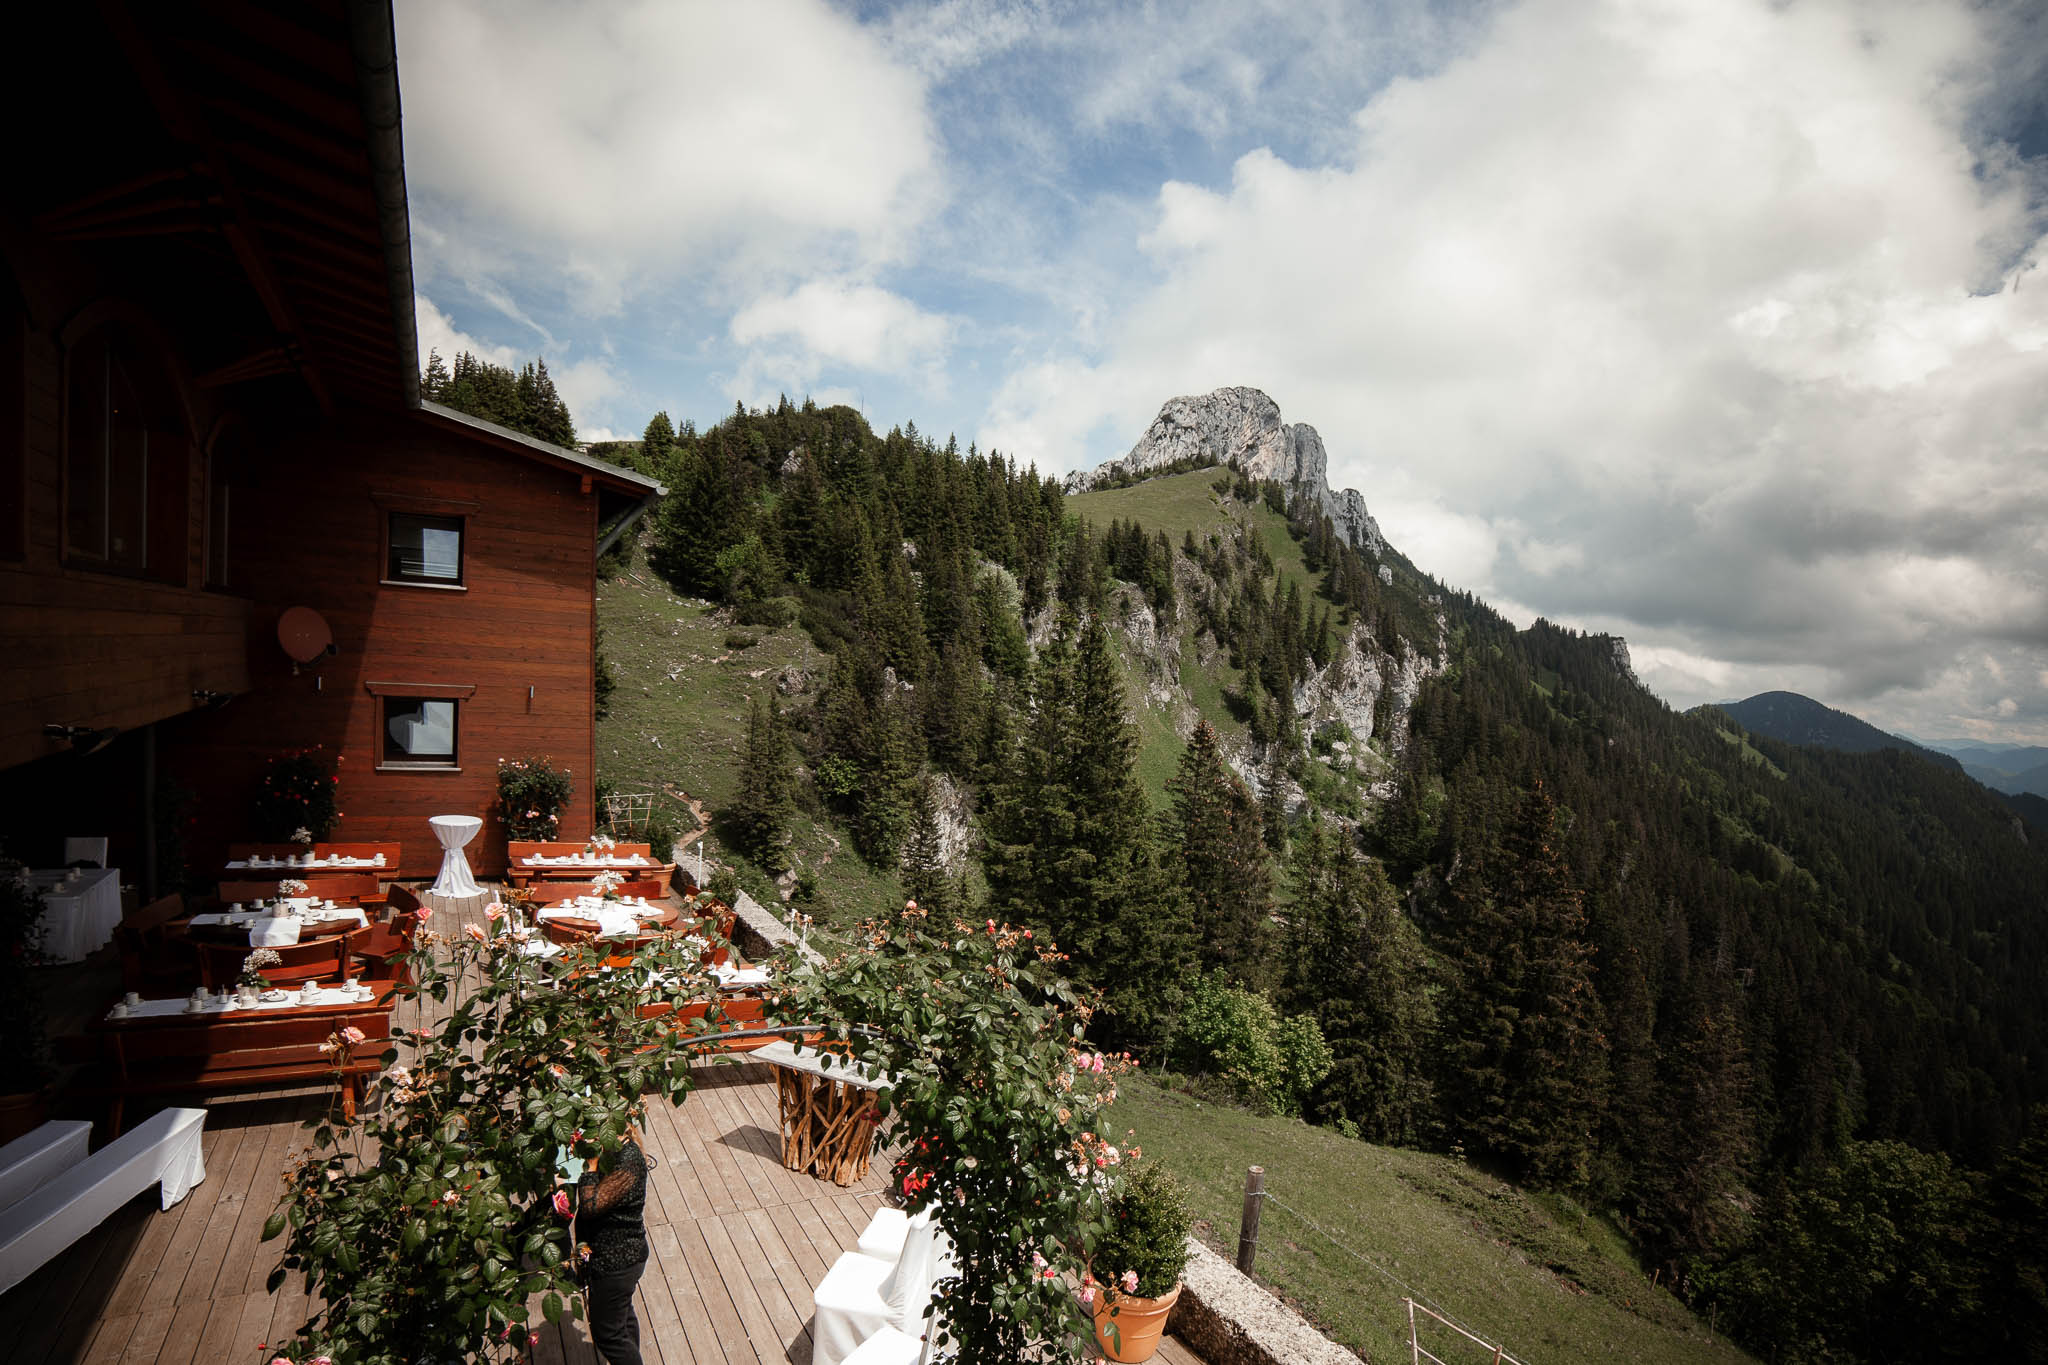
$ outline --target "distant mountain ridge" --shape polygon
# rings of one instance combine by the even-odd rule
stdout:
[[[2048,747],[2008,744],[1992,745],[1952,740],[1927,746],[1958,759],[1967,773],[1985,785],[2008,795],[2030,794],[2036,797],[2048,797]]]
[[[1789,743],[1855,753],[1872,752],[1890,748],[1914,754],[1949,770],[1962,771],[1966,766],[1953,756],[1929,749],[1801,694],[1773,690],[1740,701],[1719,703],[1716,707],[1750,732]]]
[[[1378,558],[1386,553],[1386,541],[1357,489],[1332,490],[1327,479],[1327,452],[1316,429],[1305,423],[1285,424],[1276,401],[1257,388],[1235,386],[1168,400],[1129,453],[1089,471],[1075,471],[1065,477],[1065,493],[1084,493],[1112,481],[1131,481],[1152,471],[1189,468],[1191,461],[1204,458],[1237,470],[1255,480],[1274,480],[1319,502],[1341,536],[1353,547]]]

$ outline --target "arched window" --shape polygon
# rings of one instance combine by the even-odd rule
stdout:
[[[65,558],[68,565],[184,583],[189,543],[190,441],[168,380],[126,330],[111,324],[94,330],[72,348],[68,359],[64,505]]]

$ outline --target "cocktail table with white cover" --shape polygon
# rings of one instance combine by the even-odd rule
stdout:
[[[0,1221],[0,1292],[12,1287],[145,1190],[160,1184],[162,1208],[174,1207],[205,1175],[202,1140],[206,1110],[174,1107],[162,1111],[47,1182],[8,1209],[6,1219]]]
[[[430,818],[428,822],[444,851],[443,861],[438,878],[429,889],[429,895],[447,898],[468,898],[482,895],[482,889],[474,879],[463,851],[464,846],[472,840],[481,828],[482,818],[466,815],[443,815]]]
[[[72,879],[64,868],[33,871],[30,878],[42,901],[43,953],[47,958],[61,962],[77,962],[109,942],[122,916],[118,869],[85,869]]]

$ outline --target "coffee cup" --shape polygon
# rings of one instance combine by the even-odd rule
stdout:
[[[130,1007],[138,1005],[142,1002],[138,991],[128,991],[123,998],[123,1003]]]
[[[120,1019],[128,1017],[130,1012],[130,1006],[124,1001],[115,1003],[110,1012],[110,1018]]]

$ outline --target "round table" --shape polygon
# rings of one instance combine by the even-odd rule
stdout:
[[[680,917],[673,906],[661,905],[659,917],[640,921],[641,927],[647,934],[665,932],[674,927]],[[595,936],[600,927],[597,921],[568,915],[559,915],[541,923],[554,923],[576,932]],[[552,909],[556,907],[540,907],[546,909]]]
[[[480,896],[483,890],[474,879],[462,848],[474,838],[482,825],[481,817],[465,815],[442,815],[430,818],[428,823],[445,851],[438,879],[428,890],[428,894],[448,898],[464,898]]]

